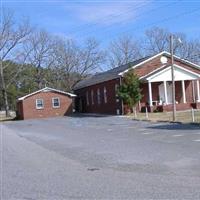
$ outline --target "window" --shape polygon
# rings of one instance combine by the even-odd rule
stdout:
[[[44,108],[44,104],[43,99],[36,99],[36,109],[43,109]]]
[[[104,103],[107,103],[107,91],[105,86],[104,89]]]
[[[53,108],[59,108],[60,106],[60,99],[58,98],[52,98],[52,104]]]
[[[86,95],[86,101],[88,107],[89,105],[89,94],[87,90]]]
[[[92,89],[91,91],[91,100],[92,106],[94,103],[94,93]]]
[[[101,104],[101,98],[100,89],[98,89],[97,92],[97,103],[100,104]]]
[[[119,85],[117,84],[115,84],[115,93],[116,97],[118,97],[118,93]]]

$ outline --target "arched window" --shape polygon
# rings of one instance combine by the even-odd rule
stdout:
[[[86,101],[88,107],[89,105],[89,94],[87,90],[86,95]]]
[[[94,93],[92,89],[91,91],[91,102],[93,106],[94,104]]]
[[[105,86],[104,89],[104,103],[107,103],[107,91]]]
[[[98,89],[97,92],[97,103],[100,104],[101,104],[101,98],[100,89]]]
[[[118,93],[119,85],[117,84],[115,84],[115,93],[116,97],[118,97]]]

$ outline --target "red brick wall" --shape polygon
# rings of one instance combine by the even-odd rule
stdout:
[[[83,102],[83,112],[99,113],[116,114],[116,109],[120,109],[120,113],[122,112],[121,109],[121,102],[117,103],[116,104],[115,87],[115,83],[119,83],[119,79],[115,79],[91,86],[81,89],[75,91],[79,98],[81,98]],[[163,66],[163,65],[160,61],[160,56],[134,69],[134,72],[140,77],[144,76],[153,71]],[[193,102],[193,98],[192,85],[191,81],[185,81],[186,95],[186,100],[189,104],[189,102]],[[148,88],[148,84],[147,83],[143,83],[141,87],[142,87],[142,91],[143,97],[141,101],[141,106],[145,106],[145,105],[149,100]],[[181,82],[176,82],[176,99],[179,103],[183,102],[182,93],[182,87]],[[158,100],[158,98],[159,92],[158,87],[160,83],[152,83],[152,96],[153,100]],[[174,62],[176,64],[192,71],[196,73],[200,74],[200,70],[194,68],[190,66],[175,59]],[[102,96],[101,105],[97,105],[96,93],[98,88],[100,88]],[[105,85],[107,89],[108,99],[108,103],[106,104],[103,103],[103,88]],[[94,92],[94,105],[91,105],[91,92],[92,88]],[[87,90],[89,93],[89,105],[90,106],[86,105],[86,94]],[[166,64],[170,65],[171,64],[171,60],[169,56],[168,57],[168,63]],[[77,101],[76,105],[80,104]],[[195,92],[196,94],[196,89]]]
[[[119,79],[115,79],[113,80],[107,81],[102,83],[93,85],[82,89],[76,90],[75,92],[78,98],[77,97],[76,104],[76,108],[77,112],[79,107],[80,107],[79,103],[80,99],[82,100],[83,108],[83,110],[79,112],[94,113],[101,113],[112,114],[116,114],[117,111],[115,110],[119,109],[121,114],[121,101],[119,100],[118,102],[116,101],[115,84],[119,84],[120,83]],[[98,104],[97,99],[97,90],[100,89],[101,99],[101,104]],[[104,87],[106,87],[107,93],[107,103],[104,102],[104,98],[103,93]],[[91,92],[93,89],[94,97],[94,103],[92,106],[91,96]],[[89,101],[89,105],[87,105],[86,97],[86,93],[88,92]]]
[[[171,60],[169,57],[168,60],[167,64],[162,64],[160,60],[161,56],[158,57],[134,69],[135,73],[140,77],[144,76],[157,69],[158,68],[162,67],[164,65],[171,65]],[[178,65],[194,72],[200,74],[200,70],[199,70],[195,68],[180,62],[175,59],[174,62],[174,64]]]
[[[26,99],[22,101],[22,107],[21,109],[20,102],[18,102],[19,113],[21,111],[20,119],[42,118],[51,117],[62,116],[67,115],[72,113],[72,98],[69,97],[65,95],[51,91],[47,92],[41,92],[26,98]],[[52,103],[52,98],[56,98],[56,97],[60,98],[60,107],[58,108],[53,108]],[[36,109],[36,99],[43,99],[44,104],[44,108],[42,109]]]

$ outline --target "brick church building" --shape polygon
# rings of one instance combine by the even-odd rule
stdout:
[[[123,81],[123,75],[132,68],[142,82],[141,87],[143,97],[137,106],[138,110],[141,111],[148,107],[149,111],[153,112],[154,110],[165,111],[172,111],[172,88],[171,65],[170,53],[166,52],[162,52],[153,56],[146,57],[104,72],[96,74],[81,81],[76,84],[73,89],[77,96],[75,104],[76,106],[76,110],[80,112],[92,113],[115,114],[123,114],[126,107],[117,95],[117,90],[119,86]],[[177,110],[184,110],[194,108],[200,108],[200,66],[176,56],[174,56],[175,86],[176,95],[175,96]]]

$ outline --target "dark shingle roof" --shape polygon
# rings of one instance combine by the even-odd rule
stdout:
[[[150,58],[152,56],[148,56],[134,61],[127,64],[123,65],[120,66],[107,71],[100,73],[94,75],[86,78],[78,82],[73,88],[75,90],[79,89],[93,85],[107,81],[120,77],[119,76],[118,74],[126,70],[131,67],[136,65]]]

